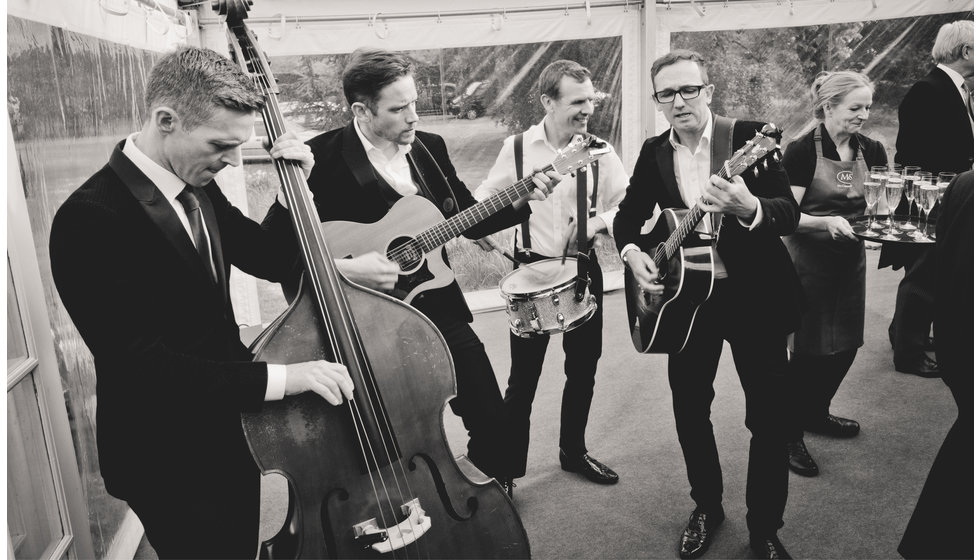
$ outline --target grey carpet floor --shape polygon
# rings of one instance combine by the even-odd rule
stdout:
[[[560,403],[563,380],[560,340],[550,345],[533,410],[528,472],[515,489],[515,503],[528,533],[533,557],[545,559],[598,558],[677,558],[677,543],[693,505],[674,425],[664,356],[637,354],[627,335],[623,292],[606,294],[604,346],[587,434],[590,453],[620,473],[620,484],[609,487],[595,485],[577,475],[560,470],[557,455]],[[833,403],[832,412],[861,422],[861,435],[846,441],[808,434],[806,441],[822,472],[815,479],[790,475],[789,499],[780,538],[796,558],[899,558],[896,549],[933,459],[955,416],[954,403],[943,382],[894,372],[886,330],[894,309],[895,290],[903,272],[876,269],[879,251],[869,251],[865,343]],[[744,398],[726,345],[718,372],[712,418],[724,475],[726,520],[705,558],[751,558],[745,521],[745,486],[749,433],[744,426]],[[474,326],[491,358],[501,387],[505,387],[509,364],[506,317],[502,310],[477,314]],[[267,477],[263,484],[262,535],[266,538],[276,533],[285,510],[285,484],[280,477]],[[464,453],[466,436],[462,425],[446,408],[445,429],[451,449]],[[153,552],[143,545],[136,558],[153,558]]]

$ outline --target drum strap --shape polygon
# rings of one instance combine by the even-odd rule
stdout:
[[[524,132],[514,136],[514,150],[515,172],[517,180],[523,179],[523,154]],[[526,220],[520,224],[522,248],[518,249],[516,234],[514,240],[515,256],[519,250],[526,256],[530,255],[532,251],[529,224]],[[598,179],[598,159],[591,163],[592,168],[593,186],[591,197],[591,202],[588,215],[591,217],[597,216],[597,201]]]
[[[575,302],[581,302],[584,298],[589,282],[588,274],[589,260],[587,241],[587,201],[588,197],[587,188],[587,177],[586,168],[582,167],[576,172],[577,192],[577,249],[578,271],[575,287]]]

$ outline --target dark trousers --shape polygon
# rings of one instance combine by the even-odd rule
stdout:
[[[438,326],[449,347],[454,363],[458,393],[449,403],[454,413],[461,418],[469,436],[467,455],[474,465],[490,477],[497,478],[512,478],[509,458],[506,449],[506,412],[500,390],[484,346],[469,324],[461,321],[444,322]]]
[[[159,558],[192,559],[226,558],[231,559],[249,559],[257,557],[259,532],[260,482],[258,472],[253,476],[235,483],[227,480],[217,481],[211,485],[163,486],[142,491],[126,500],[143,525],[147,539]]]
[[[934,316],[936,279],[934,252],[931,247],[924,249],[914,257],[910,257],[905,266],[905,274],[897,287],[895,310],[892,321],[889,326],[889,333],[894,350],[894,357],[896,361],[914,360],[920,358],[926,346]]]
[[[602,310],[603,288],[602,274],[596,255],[592,251],[589,265],[590,293],[596,297],[597,309],[592,318],[572,331],[564,333],[562,343],[565,356],[564,368],[566,379],[562,396],[559,447],[572,456],[586,454],[585,433],[592,400],[597,365],[602,349]],[[514,477],[523,476],[526,472],[529,441],[531,409],[551,335],[541,335],[525,338],[510,334],[511,370],[504,399],[511,424],[512,439],[510,443],[515,469]]]
[[[794,407],[798,413],[799,424],[798,439],[803,437],[802,428],[815,421],[824,418],[828,415],[831,402],[854,360],[858,349],[852,349],[828,355],[808,355],[797,352],[792,353],[789,363],[790,377],[796,401]]]
[[[692,496],[698,508],[714,514],[721,508],[723,488],[721,469],[710,416],[714,391],[713,386],[724,339],[728,340],[746,400],[745,424],[751,433],[746,491],[747,521],[750,534],[759,538],[775,534],[783,524],[782,518],[787,498],[788,464],[785,446],[791,434],[787,401],[789,393],[786,335],[743,317],[736,317],[729,310],[728,294],[723,281],[699,312],[687,344],[683,351],[669,356],[668,369],[677,433],[685,460]]]

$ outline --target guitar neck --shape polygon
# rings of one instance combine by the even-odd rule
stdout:
[[[661,247],[657,249],[656,253],[653,257],[656,266],[661,269],[676,252],[691,233],[702,220],[707,213],[696,203],[684,217]],[[715,174],[729,182],[733,176],[738,174],[745,169],[744,167],[737,173],[732,172],[730,162],[727,163]],[[704,202],[703,196],[699,201]]]
[[[535,188],[535,184],[530,176],[502,190],[446,220],[420,233],[415,239],[417,246],[422,253],[427,253],[447,243],[460,235],[465,231],[487,219],[497,212],[530,194]],[[552,163],[541,172],[547,172],[555,169]]]

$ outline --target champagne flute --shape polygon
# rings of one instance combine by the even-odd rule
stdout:
[[[950,172],[940,172],[937,177],[936,185],[938,188],[938,194],[935,206],[937,207],[941,205],[944,194],[950,182],[956,175],[956,173]]]
[[[901,224],[898,228],[904,231],[909,231],[917,229],[917,226],[912,224],[910,219],[912,214],[912,206],[914,199],[915,180],[916,174],[921,171],[921,167],[917,166],[904,166],[902,173],[902,177],[905,196],[909,204],[908,213],[905,223]]]
[[[916,173],[916,177],[913,190],[913,199],[915,200],[917,208],[916,217],[918,222],[918,213],[922,210],[921,199],[921,190],[922,186],[927,185],[932,186],[932,174],[928,172],[920,172],[922,171]],[[910,233],[910,236],[916,241],[927,241],[926,235],[917,229]]]
[[[880,230],[885,226],[877,221],[877,203],[884,189],[889,171],[889,165],[873,166],[870,169],[870,176],[871,180],[878,181],[879,185],[877,193],[874,197],[874,202],[868,202],[869,206],[874,204],[874,211],[869,219],[869,229]],[[867,194],[867,187],[865,187],[865,194]]]
[[[873,178],[868,178],[870,179],[863,182],[864,196],[869,212],[868,225],[867,229],[864,233],[865,236],[872,237],[878,237],[882,235],[874,231],[873,226],[875,222],[875,214],[874,210],[881,195],[883,189],[881,181]]]
[[[928,235],[928,220],[929,214],[936,204],[939,194],[939,190],[938,185],[933,185],[930,180],[929,184],[924,183],[920,184],[919,189],[920,195],[919,200],[919,204],[925,213],[925,219],[922,220],[922,229],[921,238],[917,237],[915,241],[925,242],[935,238]]]
[[[880,239],[894,241],[899,239],[894,235],[897,233],[902,233],[902,231],[894,227],[894,211],[901,201],[903,188],[903,181],[900,175],[889,175],[884,190],[886,205],[889,211],[888,226],[884,231],[885,235]]]

